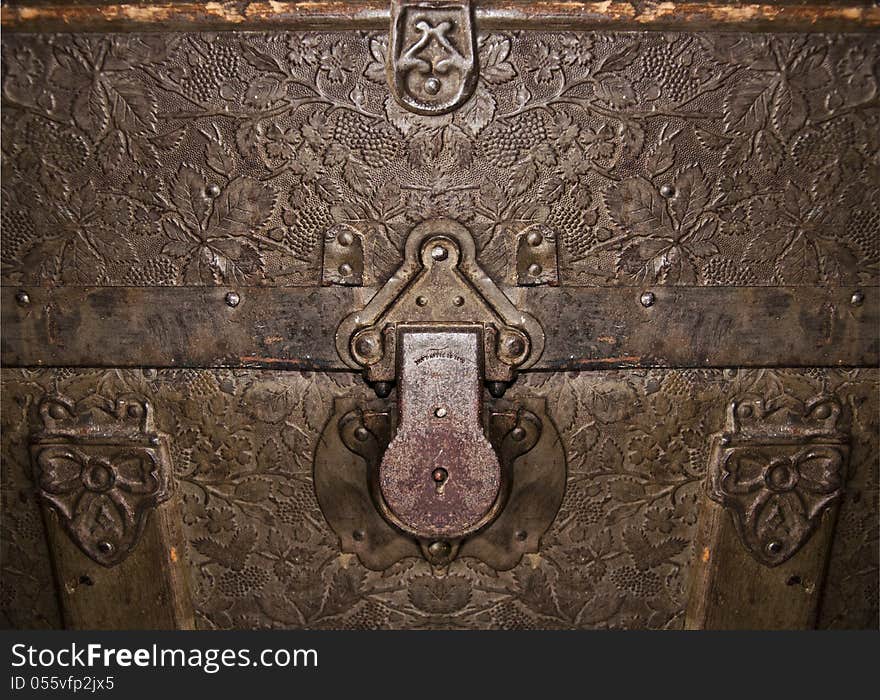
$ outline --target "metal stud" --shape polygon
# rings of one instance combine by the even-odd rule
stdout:
[[[24,291],[19,291],[16,295],[15,299],[17,303],[21,306],[27,306],[30,302],[30,298],[28,294]]]
[[[529,265],[528,272],[532,277],[537,277],[543,272],[542,267],[536,263]]]
[[[217,184],[212,184],[207,186],[205,191],[207,196],[212,198],[216,198],[220,193],[220,188]]]
[[[660,187],[660,193],[662,197],[667,198],[671,198],[675,196],[676,190],[674,186],[669,184],[665,184]]]
[[[240,295],[236,292],[232,291],[225,294],[225,303],[230,307],[235,307],[239,305],[240,301]]]
[[[448,253],[447,249],[443,246],[438,245],[433,248],[431,252],[431,256],[433,260],[438,261],[443,261],[448,257]]]
[[[644,292],[640,297],[640,302],[642,306],[647,308],[653,306],[656,301],[656,295],[652,292]]]
[[[434,95],[438,94],[442,86],[442,83],[436,77],[432,77],[425,81],[424,86],[425,91],[430,95]]]
[[[856,291],[851,295],[850,303],[854,306],[860,306],[863,304],[865,297],[862,291]]]

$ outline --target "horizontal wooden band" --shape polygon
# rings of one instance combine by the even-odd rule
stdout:
[[[622,287],[518,288],[507,291],[518,306],[540,319],[547,343],[536,370],[567,370],[652,367],[876,366],[880,360],[880,288],[861,289],[862,303],[853,304],[854,289],[826,287],[668,287],[653,288],[653,304],[642,304],[643,289]],[[245,367],[312,370],[346,370],[335,350],[335,330],[342,317],[365,303],[373,290],[353,288],[238,288],[239,304],[230,307],[226,288],[211,287],[2,287],[2,363],[7,366],[111,367]]]
[[[579,2],[556,0],[528,0],[521,2],[506,0],[476,0],[475,18],[479,28],[487,30],[504,28],[643,29],[810,31],[862,31],[880,28],[880,8],[864,3],[853,2],[849,4],[777,2],[627,2],[610,0],[606,2]],[[310,2],[172,2],[88,3],[14,2],[2,8],[2,26],[4,30],[37,32],[60,31],[103,31],[172,30],[357,28],[362,29],[387,28],[390,20],[390,0],[319,1]]]

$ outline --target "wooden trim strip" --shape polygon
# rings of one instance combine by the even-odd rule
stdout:
[[[663,287],[653,288],[654,302],[645,307],[641,300],[643,289],[623,287],[514,288],[506,291],[518,307],[533,314],[541,322],[546,338],[544,351],[534,370],[576,370],[623,368],[876,366],[880,361],[880,287],[862,288],[860,303],[852,304],[854,289],[830,287]],[[66,287],[2,288],[2,363],[7,366],[90,367],[237,367],[308,370],[348,370],[336,354],[335,333],[339,321],[353,309],[362,308],[374,290],[363,288],[237,288],[240,301],[234,308],[226,303],[227,288],[215,287]]]
[[[477,27],[485,30],[523,28],[703,30],[792,31],[868,31],[880,28],[880,7],[854,2],[849,4],[764,2],[746,3],[722,2],[625,2],[621,1],[589,2],[550,0],[474,0]],[[0,10],[0,24],[4,30],[26,32],[263,29],[385,29],[390,23],[390,0],[319,1],[198,2],[65,4],[17,2]]]

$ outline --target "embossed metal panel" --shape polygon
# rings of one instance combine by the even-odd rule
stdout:
[[[203,628],[677,628],[714,619],[709,608],[731,592],[719,584],[695,602],[692,570],[717,583],[723,561],[747,561],[779,606],[799,594],[798,623],[831,628],[878,627],[878,319],[880,312],[880,115],[876,8],[792,3],[747,19],[687,2],[635,11],[632,3],[608,3],[591,19],[572,2],[543,16],[531,3],[477,2],[455,30],[455,66],[437,71],[451,54],[438,27],[471,3],[449,3],[451,16],[391,31],[391,3],[355,2],[346,13],[292,3],[250,3],[248,10],[168,5],[148,12],[74,5],[53,9],[4,7],[2,111],[2,480],[0,609],[3,625],[28,628],[77,624],[67,608],[79,576],[63,601],[54,595],[58,516],[41,514],[46,490],[72,483],[92,501],[111,499],[119,511],[113,542],[79,528],[77,507],[67,507],[68,529],[95,561],[157,545],[155,531],[141,541],[129,494],[153,476],[173,494],[180,515],[159,511],[178,526],[197,626]],[[445,552],[428,552],[438,520],[405,500],[415,492],[398,478],[382,487],[399,523],[382,511],[372,476],[408,473],[412,456],[395,463],[392,438],[406,433],[406,388],[413,379],[439,422],[464,412],[489,451],[472,464],[486,486],[460,495],[480,502],[455,513],[458,540]],[[40,405],[104,406],[112,416],[126,395],[149,407],[155,424],[127,441],[155,436],[153,470],[130,464],[86,430],[63,435],[63,455],[31,456],[50,442]],[[393,326],[440,323],[423,337],[468,327],[476,348],[459,348],[483,373],[433,395]],[[409,283],[434,263],[406,248],[413,230],[441,234],[439,221],[455,232],[454,264],[424,289],[453,299],[449,318],[434,318],[433,299]],[[459,473],[427,452],[413,471],[429,495],[455,495]],[[521,333],[528,362],[504,364],[504,347],[485,341],[494,323]],[[372,325],[402,362],[375,363],[355,333]],[[468,531],[497,502],[496,520]],[[166,490],[157,488],[147,509],[162,508]],[[708,535],[730,525],[717,552]]]

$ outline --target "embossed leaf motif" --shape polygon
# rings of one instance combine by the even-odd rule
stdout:
[[[471,596],[471,585],[467,578],[457,575],[450,575],[440,578],[428,575],[415,577],[410,583],[409,590],[410,600],[414,606],[430,614],[450,614],[462,609],[468,604]]]
[[[224,234],[232,236],[245,236],[258,230],[268,219],[272,212],[276,197],[275,193],[269,186],[247,177],[240,177],[230,183],[227,187],[223,188],[215,203],[209,221],[209,234],[214,235]]]
[[[641,177],[628,179],[606,192],[605,202],[611,217],[625,232],[637,235],[659,235],[671,233],[668,224],[668,215],[665,204],[656,187],[648,180]]]
[[[480,79],[494,85],[507,83],[516,76],[516,70],[514,66],[508,59],[511,48],[510,39],[502,35],[492,35],[480,38],[479,49]]]

